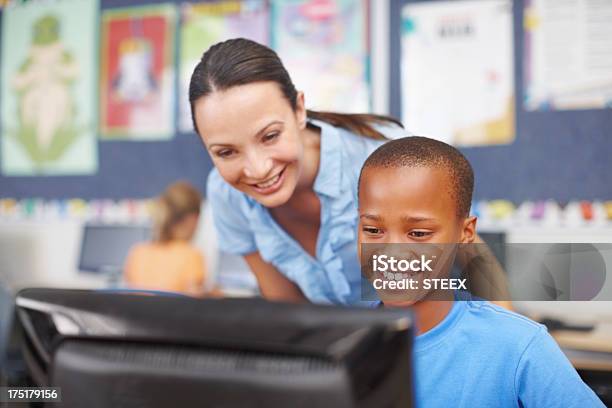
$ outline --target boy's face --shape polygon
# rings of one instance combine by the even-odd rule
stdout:
[[[358,249],[361,260],[361,244],[442,244],[471,243],[475,238],[476,217],[458,217],[456,200],[453,193],[450,175],[445,169],[428,167],[394,168],[371,167],[363,171],[359,191],[359,210]],[[423,245],[419,247],[433,250],[435,246]],[[441,246],[447,249],[452,246]]]
[[[359,193],[359,225],[358,238],[359,244],[364,243],[472,243],[475,237],[475,217],[458,217],[456,200],[452,191],[450,176],[444,169],[427,167],[401,168],[383,168],[373,167],[365,170],[362,176]]]

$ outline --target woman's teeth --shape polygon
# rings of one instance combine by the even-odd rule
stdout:
[[[256,187],[264,189],[265,188],[267,188],[275,184],[278,180],[279,179],[282,172],[279,172],[275,177],[265,182],[260,183],[256,184]]]

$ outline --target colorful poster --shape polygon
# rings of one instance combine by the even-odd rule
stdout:
[[[369,58],[367,20],[368,0],[272,0],[273,12],[273,46],[281,58],[298,90],[304,91],[306,105],[309,109],[351,112],[367,112],[370,107],[369,82]]]
[[[184,3],[181,12],[181,37],[179,94],[179,131],[184,132],[193,131],[188,91],[191,76],[195,67],[201,58],[203,53],[213,44],[232,38],[247,38],[268,46],[269,40],[269,12],[266,0],[245,0],[243,1],[223,1],[200,3]]]
[[[416,134],[436,138],[455,145],[486,145],[511,143],[515,136],[515,112],[512,7],[512,0],[465,0],[406,4],[402,11],[401,87],[402,95],[402,119],[407,129]]]
[[[100,91],[101,95],[100,118],[101,136],[106,139],[139,140],[168,139],[174,135],[174,47],[176,11],[173,5],[169,4],[127,8],[104,11],[102,20],[101,69]]]
[[[525,30],[524,43],[525,105],[526,110],[568,110],[608,108],[612,107],[612,1],[575,0],[571,1],[525,0],[524,25]]]
[[[5,8],[2,13],[1,98],[1,126],[2,130],[1,157],[1,166],[3,174],[11,176],[92,174],[97,170],[97,148],[95,130],[95,113],[96,41],[98,0],[58,0],[50,2],[13,3]]]

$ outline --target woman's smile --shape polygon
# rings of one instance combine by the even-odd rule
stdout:
[[[285,166],[273,176],[265,180],[258,183],[249,183],[248,185],[254,189],[257,193],[265,195],[272,194],[279,190],[282,186],[285,177],[285,171],[288,166]]]

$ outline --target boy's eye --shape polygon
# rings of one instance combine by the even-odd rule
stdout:
[[[374,227],[364,227],[363,226],[362,231],[368,234],[373,234],[373,235],[382,233],[381,232],[381,229]]]
[[[430,236],[432,233],[429,231],[420,231],[416,230],[418,231],[413,231],[409,232],[408,236],[415,238],[422,238]]]
[[[263,136],[262,139],[263,142],[267,142],[271,141],[275,139],[279,136],[279,133],[277,132],[272,132],[274,133],[269,133]]]

